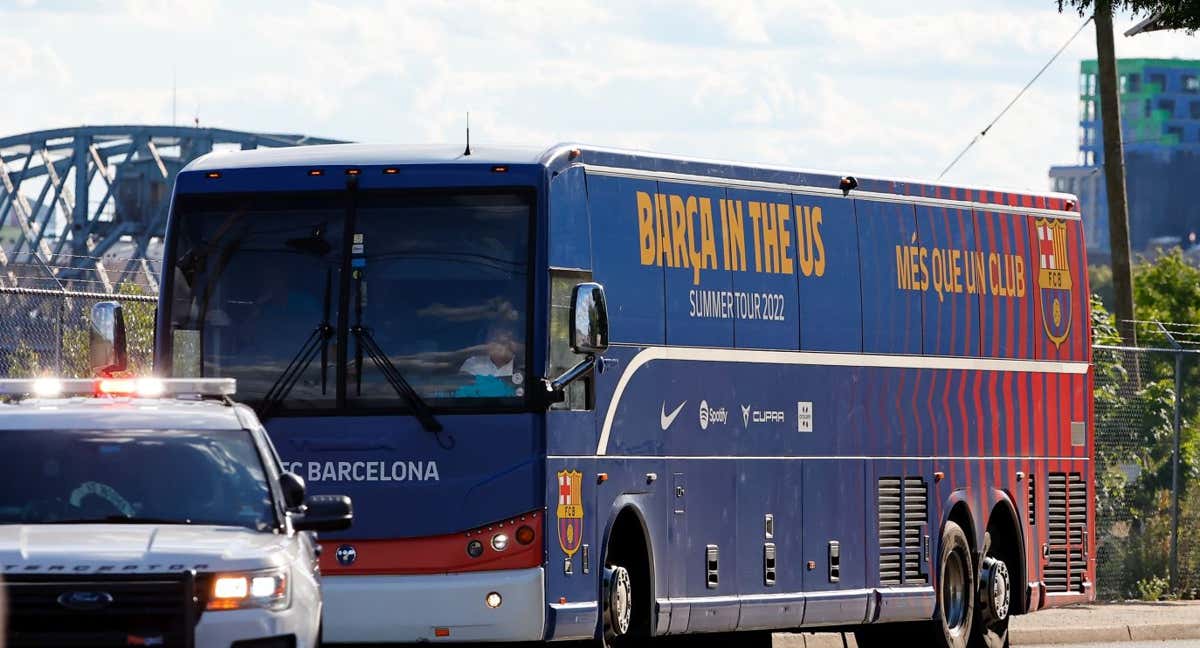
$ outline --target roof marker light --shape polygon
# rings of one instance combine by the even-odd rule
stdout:
[[[148,398],[156,398],[160,397],[164,394],[166,389],[164,384],[161,380],[154,378],[140,378],[136,380],[136,392],[139,397]]]
[[[324,175],[324,171],[321,169],[310,169],[307,175],[315,177]]]
[[[581,150],[578,148],[574,148],[569,151],[568,156],[568,160],[575,160],[581,156]]]
[[[222,174],[218,171],[211,171],[207,173],[206,172],[205,177],[209,179],[219,179]]]
[[[39,378],[33,381],[32,392],[35,397],[44,398],[52,398],[60,396],[63,390],[63,386],[60,380],[53,378]]]
[[[508,171],[508,167],[504,165],[497,165],[492,167],[492,172],[499,173],[504,173]]]
[[[394,175],[399,173],[399,169],[394,167],[383,168],[383,173],[386,175]]]
[[[344,173],[349,176],[356,176],[361,173],[360,169],[356,168],[347,168]]]
[[[96,380],[96,391],[97,395],[111,395],[128,396],[136,393],[137,381],[133,379],[125,378],[108,378]]]

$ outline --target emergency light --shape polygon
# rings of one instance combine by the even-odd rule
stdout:
[[[65,379],[44,377],[31,379],[0,379],[0,396],[51,398],[78,396],[155,398],[164,397],[232,397],[236,392],[236,381],[232,378],[119,378]]]

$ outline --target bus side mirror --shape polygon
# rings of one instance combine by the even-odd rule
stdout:
[[[609,342],[608,327],[608,317],[603,286],[597,283],[585,282],[574,286],[570,316],[573,327],[571,344],[572,348],[578,354],[602,354],[608,347]]]
[[[570,311],[570,321],[572,326],[571,347],[574,352],[586,355],[581,361],[558,377],[546,382],[546,403],[562,402],[565,397],[565,387],[582,377],[591,374],[595,369],[598,356],[608,349],[609,343],[609,332],[608,317],[603,287],[599,283],[583,282],[574,287]]]
[[[98,302],[92,307],[89,337],[89,353],[90,365],[95,375],[102,376],[109,376],[115,373],[125,371],[127,367],[127,354],[125,325],[122,307],[118,302]]]

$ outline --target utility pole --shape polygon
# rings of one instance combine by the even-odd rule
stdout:
[[[1117,326],[1124,343],[1130,346],[1136,346],[1128,215],[1120,110],[1118,74],[1114,50],[1114,37],[1112,21],[1112,0],[1096,0],[1094,18],[1098,58],[1098,84],[1104,148],[1104,171],[1108,206],[1110,246]]]

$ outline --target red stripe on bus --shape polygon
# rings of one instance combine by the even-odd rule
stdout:
[[[472,530],[436,536],[396,539],[329,540],[321,543],[320,567],[324,575],[395,575],[449,573],[530,568],[541,565],[543,557],[543,511],[536,511],[503,520],[491,525]],[[533,541],[526,545],[521,545],[515,540],[516,532],[522,526],[530,526],[536,532]],[[355,549],[354,562],[343,565],[337,558],[337,548],[348,545]],[[508,547],[503,551],[496,551],[491,545],[492,536],[502,532],[508,536]],[[483,554],[476,559],[467,554],[468,543],[476,539],[483,544]]]

